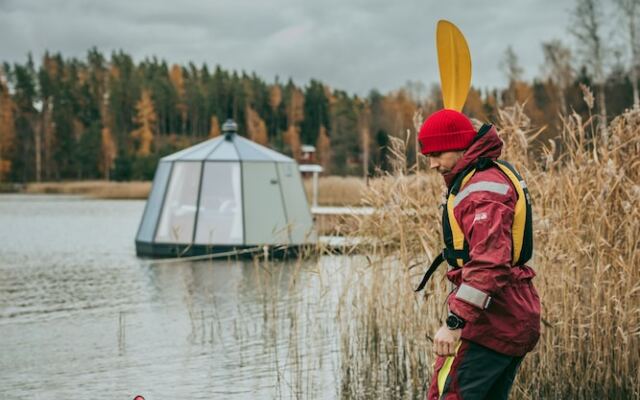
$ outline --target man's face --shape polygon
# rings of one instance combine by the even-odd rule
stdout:
[[[463,151],[448,151],[446,152],[436,152],[428,154],[429,160],[429,165],[431,169],[437,169],[438,172],[443,175],[451,171],[454,167],[463,154]]]

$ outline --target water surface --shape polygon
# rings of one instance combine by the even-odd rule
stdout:
[[[139,259],[135,256],[134,237],[144,206],[144,201],[91,200],[73,196],[1,195],[0,200],[0,399],[68,399],[87,396],[93,399],[132,399],[135,394],[142,394],[148,399],[233,399],[308,398],[332,399],[338,397],[339,368],[337,328],[334,317],[342,271],[347,259],[340,257],[325,257],[299,265],[295,261],[261,264],[250,261],[232,260],[168,263]]]

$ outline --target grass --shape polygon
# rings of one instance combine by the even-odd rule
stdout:
[[[363,196],[366,189],[366,185],[364,179],[357,177],[327,176],[319,177],[318,188],[318,204],[326,206],[357,206],[362,205]],[[312,199],[312,179],[306,179],[303,181],[308,200]]]
[[[562,146],[551,146],[542,157],[535,160],[528,147],[536,133],[520,106],[501,111],[498,127],[505,144],[503,158],[515,164],[527,181],[534,201],[536,258],[534,263],[538,275],[534,282],[541,296],[543,312],[542,337],[535,351],[527,356],[512,391],[512,399],[591,399],[596,398],[619,399],[640,398],[640,218],[640,109],[631,110],[614,119],[609,128],[609,146],[602,143],[592,120],[583,121],[576,113],[563,118]],[[396,139],[394,146],[397,164],[394,172],[381,179],[373,180],[364,195],[365,204],[381,209],[376,214],[351,219],[355,235],[377,239],[367,248],[367,265],[354,269],[355,278],[348,290],[353,300],[343,302],[340,309],[342,398],[423,398],[434,360],[431,337],[443,321],[448,286],[441,271],[421,295],[412,292],[428,263],[441,249],[439,203],[444,184],[424,171],[424,163],[411,169],[405,167],[403,143]]]

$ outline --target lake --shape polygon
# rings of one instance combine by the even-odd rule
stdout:
[[[0,195],[0,399],[132,399],[138,393],[147,399],[264,399],[293,398],[334,399],[340,395],[340,345],[336,309],[345,271],[352,259],[341,256],[324,256],[314,260],[259,263],[248,260],[221,260],[168,262],[140,259],[135,256],[134,238],[144,207],[144,201],[97,200],[58,195]]]

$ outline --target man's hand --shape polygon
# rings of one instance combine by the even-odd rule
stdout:
[[[457,345],[460,339],[461,335],[461,329],[454,330],[450,330],[445,324],[437,332],[434,339],[434,350],[438,356],[451,356],[455,355]]]

